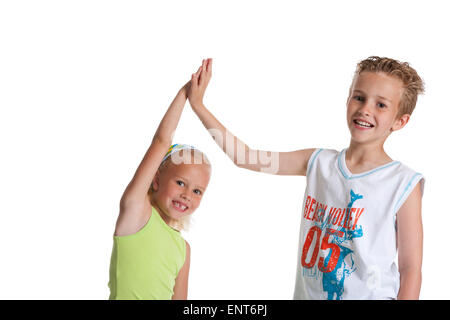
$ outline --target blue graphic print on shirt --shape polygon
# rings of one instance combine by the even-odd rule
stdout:
[[[340,209],[333,207],[329,208],[328,215],[326,213],[328,206],[317,202],[314,198],[310,198],[305,207],[305,218],[312,220],[314,225],[310,230],[305,240],[304,244],[302,257],[303,275],[317,280],[322,276],[322,285],[323,291],[327,293],[327,300],[341,300],[344,290],[344,282],[347,277],[356,270],[353,259],[353,254],[352,245],[353,239],[358,238],[363,236],[362,226],[356,224],[364,209],[362,208],[354,208],[354,203],[358,200],[363,198],[363,195],[358,194],[350,189],[350,201],[345,209]],[[321,241],[321,249],[324,250],[330,249],[326,257],[319,259],[318,265],[315,264],[318,254],[319,243],[317,242],[313,246],[312,241],[316,233],[316,241]],[[315,248],[310,259],[307,263],[311,247]],[[324,234],[323,238],[320,240],[322,234]],[[314,211],[313,217],[310,215]],[[313,208],[315,204],[315,211]]]

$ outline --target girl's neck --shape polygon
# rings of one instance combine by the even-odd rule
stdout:
[[[151,198],[151,204],[156,210],[159,214],[159,215],[166,224],[170,227],[178,231],[174,226],[176,226],[176,220],[175,220],[171,218],[167,215],[165,213],[160,207],[155,200],[156,199]]]

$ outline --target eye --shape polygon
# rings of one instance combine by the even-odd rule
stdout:
[[[387,107],[383,102],[382,104],[381,102],[376,105],[381,108],[386,108]]]
[[[201,195],[202,194],[201,190],[197,189],[196,188],[193,192],[198,195]]]
[[[176,183],[180,186],[184,186],[185,185],[183,181],[179,180],[177,180]]]
[[[365,99],[361,96],[355,96],[352,98],[358,101],[362,101]]]

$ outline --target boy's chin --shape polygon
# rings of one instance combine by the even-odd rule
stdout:
[[[387,137],[383,138],[369,137],[363,137],[360,135],[356,135],[352,134],[351,137],[351,141],[352,143],[363,144],[379,144],[383,145]]]

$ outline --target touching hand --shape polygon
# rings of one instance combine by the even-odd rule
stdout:
[[[191,80],[191,84],[188,91],[188,98],[191,105],[194,108],[203,104],[203,98],[208,84],[211,78],[212,72],[212,58],[202,60],[202,66],[200,66],[197,72],[193,74]]]
[[[187,99],[189,90],[190,90],[191,81],[190,80],[179,90],[178,95],[178,96],[182,96],[185,99]]]

